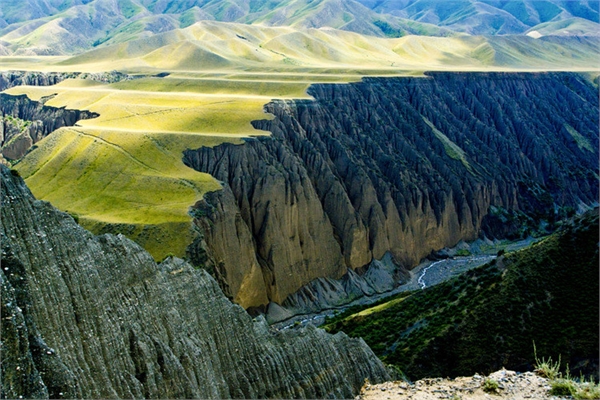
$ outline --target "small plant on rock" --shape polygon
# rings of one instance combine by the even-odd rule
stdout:
[[[600,383],[595,383],[593,379],[587,383],[581,376],[580,382],[577,386],[576,391],[573,396],[576,399],[586,400],[591,399],[600,399]]]
[[[547,361],[545,358],[539,359],[538,360],[536,347],[534,341],[533,345],[534,349],[535,365],[535,371],[539,376],[547,378],[550,380],[552,380],[560,378],[561,374],[559,371],[561,361],[560,354],[557,362],[553,362],[550,356]]]
[[[499,389],[499,385],[497,381],[493,379],[489,378],[486,378],[482,386],[483,391],[487,393],[497,393]]]

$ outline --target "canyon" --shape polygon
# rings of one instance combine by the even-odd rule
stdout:
[[[598,378],[598,235],[600,118],[598,47],[600,9],[597,1],[397,0],[0,0],[0,240],[1,398],[368,398],[382,396],[486,396],[484,374],[495,372],[499,395],[545,396],[557,380],[542,380],[529,372],[548,356],[556,377]],[[591,382],[579,385],[596,398],[600,386]],[[449,383],[438,377],[474,376]]]
[[[271,330],[263,318],[252,319],[243,309],[225,298],[216,283],[204,270],[195,269],[181,259],[171,258],[158,265],[143,248],[121,235],[94,236],[82,228],[67,214],[54,209],[49,203],[35,200],[16,172],[0,165],[2,182],[2,217],[1,221],[2,265],[0,276],[2,287],[2,398],[49,398],[247,398],[264,397],[347,398],[356,395],[365,380],[380,382],[390,378],[389,373],[362,340],[349,338],[343,334],[332,336],[312,326],[298,331],[278,332]]]
[[[222,182],[223,190],[210,193],[194,207],[195,223],[202,238],[189,248],[190,259],[199,266],[207,264],[226,294],[247,309],[289,304],[302,288],[319,278],[339,279],[350,271],[362,275],[387,255],[396,269],[397,280],[431,252],[482,236],[490,238],[519,238],[543,230],[570,210],[583,210],[597,203],[598,115],[597,87],[583,75],[571,73],[450,73],[434,72],[425,77],[371,78],[345,85],[315,84],[307,91],[315,100],[273,101],[265,107],[276,119],[253,122],[255,127],[270,131],[272,136],[247,139],[243,145],[228,144],[185,151],[184,162],[196,170],[209,173]]]

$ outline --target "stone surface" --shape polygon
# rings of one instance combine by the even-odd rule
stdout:
[[[125,237],[109,235],[94,236],[77,225],[69,215],[55,210],[50,204],[34,200],[23,181],[6,168],[0,165],[2,178],[2,267],[0,274],[2,289],[2,397],[99,398],[245,398],[265,397],[284,398],[347,398],[356,395],[366,378],[373,382],[390,379],[384,367],[362,340],[351,339],[342,334],[332,336],[314,327],[288,332],[276,332],[270,329],[262,317],[253,320],[243,309],[227,300],[214,280],[203,270],[197,270],[181,260],[170,258],[158,266],[147,252]]]
[[[490,374],[487,378],[476,374],[471,377],[459,377],[455,379],[429,378],[420,380],[411,384],[402,381],[390,382],[375,385],[367,384],[361,389],[360,395],[355,400],[401,400],[405,399],[420,400],[449,399],[478,400],[500,399],[509,400],[542,399],[557,399],[561,398],[549,395],[550,385],[548,379],[538,376],[532,372],[520,373],[503,369]],[[482,388],[486,379],[492,379],[499,384],[499,390],[494,393],[485,392]]]

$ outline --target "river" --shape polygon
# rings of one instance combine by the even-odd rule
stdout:
[[[299,315],[272,325],[277,331],[305,325],[311,323],[317,326],[322,325],[326,317],[331,317],[353,306],[360,305],[368,305],[390,296],[407,291],[421,289],[436,285],[469,270],[487,263],[496,258],[495,252],[500,248],[506,251],[515,251],[530,245],[539,239],[530,238],[506,244],[483,251],[478,254],[467,256],[457,256],[435,261],[426,260],[410,271],[410,278],[408,282],[390,291],[370,296],[365,296],[344,305],[324,310],[318,313]]]

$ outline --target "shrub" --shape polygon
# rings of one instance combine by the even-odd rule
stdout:
[[[582,400],[595,399],[600,399],[600,384],[596,384],[592,379],[590,382],[585,382],[582,378],[578,384],[575,392],[572,396],[576,399]]]
[[[170,253],[167,253],[164,257],[161,262],[163,262],[170,258],[176,257],[174,253],[168,252]]]
[[[466,249],[460,249],[455,252],[456,256],[470,256],[472,254],[470,250]]]
[[[73,219],[78,225],[79,223],[79,215],[75,213],[68,211],[67,212]]]

